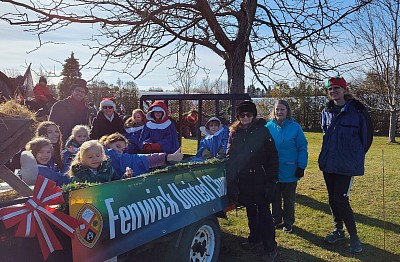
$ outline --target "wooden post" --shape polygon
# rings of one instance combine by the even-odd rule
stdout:
[[[32,129],[33,120],[29,119],[11,118],[1,118],[0,121],[0,178],[4,180],[8,184],[21,195],[25,197],[34,195],[32,189],[23,181],[4,165],[10,159],[23,148],[27,142],[31,139],[32,135]]]
[[[21,195],[25,197],[33,195],[33,191],[29,186],[6,167],[2,164],[0,167],[0,178],[2,179]]]

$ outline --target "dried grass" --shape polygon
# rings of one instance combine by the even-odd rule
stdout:
[[[3,202],[10,201],[22,196],[16,191],[14,190],[8,190],[10,191],[5,191],[0,193],[0,203]]]
[[[22,118],[25,118],[35,120],[35,113],[29,110],[26,106],[19,104],[17,100],[13,99],[12,99],[0,104],[0,117]]]

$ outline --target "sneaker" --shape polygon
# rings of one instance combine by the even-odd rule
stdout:
[[[287,233],[291,233],[293,230],[291,225],[287,224],[286,223],[283,227],[283,232]]]
[[[267,262],[274,262],[276,260],[278,253],[276,247],[274,250],[270,252],[266,252],[262,257],[262,261]]]
[[[280,229],[283,228],[284,224],[285,223],[281,220],[279,221],[274,221],[274,225],[276,229]]]
[[[325,241],[331,244],[336,243],[338,241],[345,240],[345,235],[343,230],[337,229],[336,229],[325,237]]]
[[[263,247],[262,246],[262,242],[261,241],[259,242],[253,242],[247,241],[241,244],[242,249],[247,250],[253,250],[259,248]]]
[[[362,252],[362,245],[357,235],[354,235],[350,236],[350,252],[353,253],[358,253]]]

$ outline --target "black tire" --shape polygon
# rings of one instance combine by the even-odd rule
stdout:
[[[178,241],[178,247],[176,241],[174,244],[168,251],[168,261],[197,262],[217,262],[220,250],[221,234],[220,227],[217,218],[213,215],[185,227]]]

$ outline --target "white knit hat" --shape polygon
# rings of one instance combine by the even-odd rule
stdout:
[[[116,111],[116,105],[112,100],[107,98],[106,99],[102,98],[104,99],[100,102],[100,105],[99,110],[102,110],[103,106],[113,106],[115,111]]]

